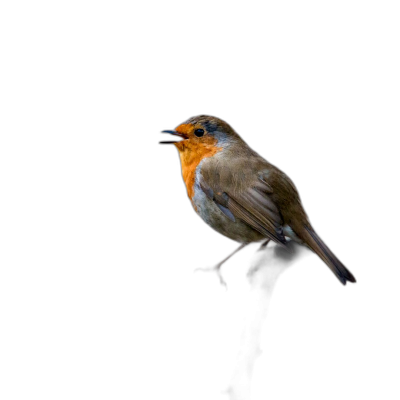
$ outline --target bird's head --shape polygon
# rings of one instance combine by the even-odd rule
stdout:
[[[189,119],[185,122],[181,124],[174,130],[166,130],[162,133],[169,133],[182,139],[178,141],[162,141],[161,144],[174,144],[180,152],[184,152],[196,149],[194,150],[217,148],[221,149],[241,139],[234,130],[225,122],[218,118],[204,115],[200,115]]]

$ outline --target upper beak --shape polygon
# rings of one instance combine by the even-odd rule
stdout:
[[[176,131],[172,130],[165,130],[160,133],[168,133],[173,135],[178,136],[184,139],[188,139],[188,136],[186,134],[180,133]],[[169,144],[178,143],[178,141],[161,141],[158,143],[163,144]]]

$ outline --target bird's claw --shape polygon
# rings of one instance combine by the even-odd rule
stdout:
[[[206,272],[207,273],[215,273],[215,271],[218,275],[220,283],[225,287],[225,290],[228,290],[228,286],[225,281],[223,277],[222,278],[221,268],[217,267],[198,267],[200,268],[195,268],[193,271],[194,274]]]

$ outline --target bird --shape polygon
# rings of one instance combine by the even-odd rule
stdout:
[[[321,258],[343,285],[349,282],[356,282],[355,277],[334,254],[314,230],[303,207],[297,190],[293,182],[286,174],[266,160],[251,148],[228,123],[216,117],[205,115],[199,115],[188,119],[173,130],[165,130],[161,132],[175,136],[178,140],[160,141],[161,144],[172,144],[177,148],[180,158],[182,173],[188,196],[195,211],[208,225],[221,234],[241,244],[238,248],[214,267],[220,273],[221,266],[232,256],[250,243],[261,242],[261,248],[265,248],[271,240],[285,248],[290,240],[294,241],[309,248]]]

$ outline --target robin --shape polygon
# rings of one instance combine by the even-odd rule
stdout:
[[[161,131],[179,137],[181,141],[164,141],[159,143],[174,144],[178,150],[181,162],[183,179],[187,189],[188,196],[194,209],[207,224],[220,233],[240,243],[240,247],[214,267],[219,273],[221,265],[238,251],[250,243],[263,241],[261,248],[265,248],[270,240],[285,247],[288,238],[308,247],[322,259],[344,286],[347,281],[356,282],[355,278],[320,238],[311,225],[302,205],[296,188],[289,177],[250,148],[245,142],[227,123],[215,117],[203,115],[188,119],[174,130]]]

